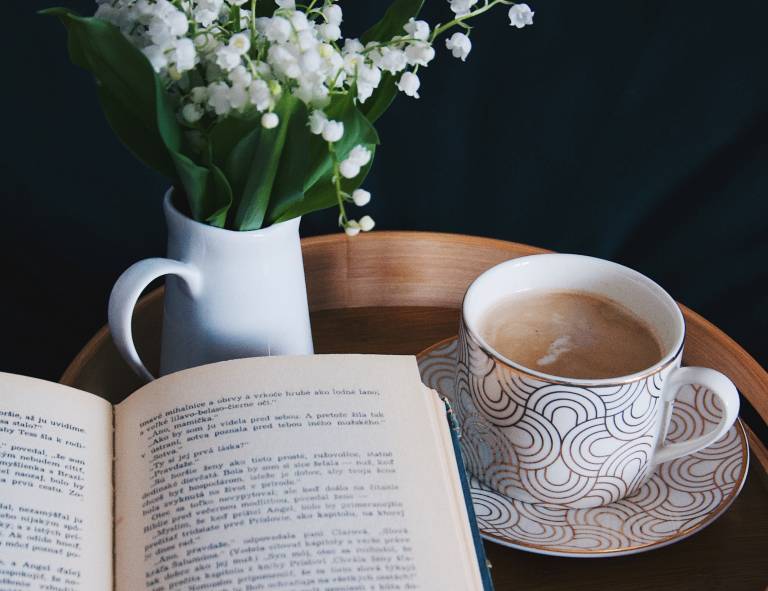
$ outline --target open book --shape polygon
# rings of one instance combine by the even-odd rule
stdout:
[[[421,384],[414,357],[393,356],[330,355],[235,360],[182,371],[148,384],[114,407],[101,398],[57,384],[0,373],[0,590],[116,591],[397,590],[477,590],[491,588],[470,505],[465,502],[466,484],[443,402]]]

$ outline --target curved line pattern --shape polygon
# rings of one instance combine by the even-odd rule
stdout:
[[[659,421],[661,376],[655,374],[631,383],[601,387],[586,387],[548,383],[529,376],[521,376],[485,353],[470,334],[462,329],[458,344],[457,385],[461,420],[465,421],[474,416],[480,416],[497,430],[497,437],[475,437],[466,442],[468,468],[489,486],[501,486],[498,471],[480,457],[479,450],[470,450],[471,444],[481,445],[486,458],[494,457],[504,468],[502,490],[518,499],[534,499],[540,502],[566,505],[576,508],[606,504],[635,493],[648,477]],[[671,425],[673,432],[690,433],[692,426],[678,420]],[[504,454],[516,453],[514,461]]]
[[[600,390],[594,387],[584,396],[570,394],[562,405],[553,394],[553,387],[526,377],[506,375],[498,368],[478,376],[449,379],[458,357],[470,358],[453,340],[419,360],[424,381],[454,401],[454,408],[462,409],[462,447],[471,476],[470,485],[479,525],[485,536],[514,545],[557,553],[620,552],[654,546],[685,537],[724,510],[746,476],[746,444],[736,425],[721,439],[701,452],[661,465],[654,475],[645,473],[654,447],[661,377],[652,374],[640,386],[622,385]],[[698,436],[715,428],[721,412],[712,393],[699,386],[682,388],[677,395],[667,437],[672,442]],[[470,387],[496,383],[501,389],[491,391],[496,406],[488,404],[485,391],[470,393]],[[492,420],[481,412],[475,402],[479,399],[498,413]],[[635,434],[626,440],[615,434]],[[495,425],[499,420],[507,422],[502,429]]]

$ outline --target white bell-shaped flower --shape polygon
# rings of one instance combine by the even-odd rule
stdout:
[[[312,26],[306,14],[303,12],[297,10],[290,14],[289,20],[294,31],[298,34],[309,30]]]
[[[229,98],[229,86],[223,82],[214,82],[208,86],[208,104],[214,111],[218,115],[225,115],[231,110],[231,106]]]
[[[233,69],[228,73],[228,78],[232,84],[239,85],[245,87],[250,85],[252,81],[252,76],[250,72],[246,69],[244,65],[240,64]]]
[[[334,143],[340,140],[344,134],[344,126],[343,122],[332,120],[328,120],[323,127],[322,134],[323,139],[328,142]]]
[[[249,36],[242,33],[237,33],[230,38],[228,45],[231,49],[231,50],[240,55],[247,53],[250,48],[250,40]]]
[[[375,222],[370,216],[366,215],[361,218],[358,223],[359,223],[360,229],[364,232],[368,232],[372,230],[375,226]]]
[[[187,103],[182,109],[182,118],[189,123],[195,123],[201,119],[203,115],[203,111],[199,104],[193,103]]]
[[[372,58],[375,64],[382,70],[395,74],[400,72],[405,69],[408,64],[407,57],[405,51],[397,48],[384,47],[372,53]]]
[[[330,42],[338,40],[341,36],[341,30],[339,26],[334,24],[326,23],[318,26],[318,31],[323,39]]]
[[[168,61],[167,56],[163,47],[156,45],[150,45],[143,48],[142,51],[149,61],[155,72],[159,73],[168,66]]]
[[[292,30],[291,23],[286,19],[280,16],[274,16],[273,18],[268,18],[264,28],[264,34],[270,42],[284,43],[288,41],[291,35]]]
[[[174,44],[172,53],[172,57],[176,69],[180,72],[185,72],[193,69],[196,64],[197,53],[193,41],[188,38],[183,38],[177,40]]]
[[[449,0],[450,4],[450,9],[454,12],[457,17],[464,16],[469,13],[474,5],[477,4],[478,0]]]
[[[193,102],[198,104],[206,102],[208,97],[208,89],[202,86],[198,86],[191,89],[190,94],[191,99]]]
[[[510,21],[510,25],[519,28],[523,28],[528,25],[532,25],[534,13],[528,5],[524,3],[516,4],[511,7],[508,14]]]
[[[233,69],[238,65],[241,64],[242,59],[240,54],[227,45],[228,46],[220,46],[216,51],[216,64],[222,71],[229,71]]]
[[[417,42],[419,43],[413,43],[406,47],[405,52],[408,65],[414,66],[417,65],[426,67],[435,57],[435,49],[428,43]]]
[[[402,74],[397,84],[398,89],[407,95],[418,99],[419,97],[418,90],[420,86],[420,81],[417,75],[413,72],[407,71]]]
[[[279,118],[277,114],[272,112],[267,112],[262,115],[261,120],[261,124],[263,128],[268,129],[272,129],[278,126],[279,122]]]
[[[349,179],[353,179],[359,175],[361,170],[361,166],[356,162],[349,159],[345,159],[340,163],[339,167],[339,171],[341,175],[345,178]]]
[[[180,37],[186,34],[189,27],[189,23],[186,15],[182,11],[175,9],[167,15],[166,15],[164,19],[172,35],[176,37]]]
[[[342,10],[340,6],[336,4],[330,4],[323,7],[322,13],[325,18],[327,23],[339,26],[341,25],[343,18]]]
[[[358,98],[362,104],[371,96],[373,92],[380,84],[382,76],[381,70],[377,67],[363,63],[358,66],[357,73]]]
[[[242,110],[249,102],[249,93],[247,87],[237,84],[236,84],[229,88],[229,99],[231,107],[236,110]]]
[[[347,38],[345,41],[342,52],[345,54],[356,53],[358,54],[364,51],[365,47],[357,38]]]
[[[309,125],[311,133],[318,135],[322,134],[323,131],[328,120],[327,116],[321,110],[315,110],[310,113],[309,119]]]
[[[404,26],[404,30],[412,37],[417,40],[425,41],[429,40],[430,30],[429,24],[425,21],[421,20],[416,20],[412,17]]]
[[[274,99],[268,85],[264,80],[257,79],[252,81],[249,87],[250,102],[255,106],[258,111],[264,111],[274,107]]]
[[[458,58],[465,61],[472,48],[472,44],[469,38],[466,34],[459,32],[455,32],[451,37],[446,40],[446,48],[452,52],[453,57]]]
[[[366,190],[360,188],[353,191],[351,196],[354,204],[360,207],[367,205],[371,199],[371,194]]]
[[[352,161],[356,163],[361,167],[366,165],[370,162],[371,156],[371,151],[362,145],[357,145],[351,150],[347,156],[347,159]]]
[[[344,230],[347,235],[351,237],[357,236],[361,230],[360,224],[355,220],[348,220],[344,225]]]

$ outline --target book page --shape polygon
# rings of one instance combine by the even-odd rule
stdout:
[[[112,407],[108,402],[87,393],[41,380],[0,373],[0,589],[46,591],[103,591],[112,588],[113,547],[112,508]]]
[[[445,445],[450,446],[444,408],[422,387],[414,357],[330,355],[307,357],[280,357],[232,361],[180,372],[146,386],[116,407],[116,570],[118,591],[157,591],[164,589],[250,591],[271,589],[352,591],[415,590],[471,591],[482,586],[456,471]]]

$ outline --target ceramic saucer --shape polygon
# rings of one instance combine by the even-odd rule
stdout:
[[[725,436],[713,445],[695,454],[661,465],[657,472],[636,495],[612,504],[589,509],[569,509],[547,504],[531,504],[512,499],[490,489],[470,475],[471,494],[481,534],[486,539],[510,547],[541,554],[576,557],[602,557],[632,554],[659,548],[687,538],[710,524],[730,506],[744,484],[748,465],[748,448],[745,432],[739,420]],[[703,387],[685,387],[678,393],[668,436],[669,441],[685,440],[705,433],[716,425],[720,413],[715,396]],[[457,340],[454,336],[418,354],[419,367],[424,383],[455,403],[455,377]]]

